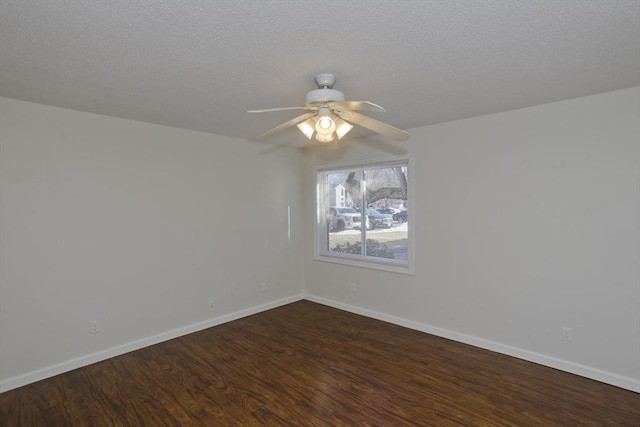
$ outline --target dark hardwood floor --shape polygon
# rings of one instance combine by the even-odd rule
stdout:
[[[570,426],[640,426],[640,394],[618,388],[535,364],[306,301],[301,301],[114,358],[20,388],[0,394],[0,425],[5,426],[244,426],[265,425],[288,426]]]

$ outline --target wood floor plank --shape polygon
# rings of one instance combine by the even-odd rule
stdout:
[[[292,426],[551,426],[640,426],[640,394],[528,362],[306,301],[295,303],[136,351],[0,394],[0,425],[5,426]]]

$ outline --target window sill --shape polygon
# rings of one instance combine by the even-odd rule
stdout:
[[[317,261],[349,266],[353,267],[370,269],[400,274],[410,275],[414,275],[413,269],[409,266],[399,266],[376,263],[369,262],[329,256],[317,255],[313,258]]]

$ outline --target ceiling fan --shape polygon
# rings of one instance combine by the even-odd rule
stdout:
[[[318,88],[307,93],[305,106],[251,110],[247,112],[252,113],[257,113],[290,110],[305,110],[305,113],[285,122],[274,128],[263,133],[255,138],[256,140],[263,139],[294,125],[310,140],[313,136],[318,141],[326,143],[341,139],[352,129],[355,124],[397,141],[407,141],[409,133],[385,123],[354,111],[386,112],[386,110],[380,106],[368,101],[346,101],[343,92],[333,89],[335,81],[335,74],[318,74],[315,79]]]

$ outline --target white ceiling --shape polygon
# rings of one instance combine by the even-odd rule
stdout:
[[[388,113],[366,113],[404,129],[562,100],[640,85],[640,2],[621,0],[605,1],[551,0],[345,1],[119,0],[0,0],[0,92],[1,96],[113,116],[248,139],[301,113],[294,111],[248,115],[247,109],[304,105],[305,94],[316,87],[312,79],[318,72],[333,72],[338,76],[335,88],[344,92],[348,100],[367,100],[384,106]],[[279,138],[295,145],[307,142],[294,128]]]

